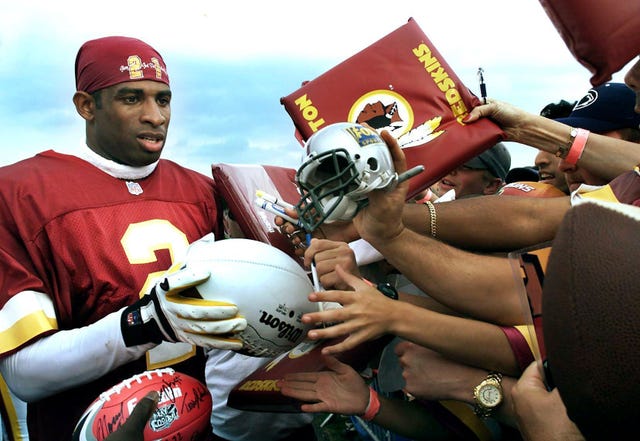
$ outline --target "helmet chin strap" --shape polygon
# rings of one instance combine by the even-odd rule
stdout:
[[[390,184],[394,182],[395,176],[395,172],[384,173],[377,176],[371,181],[372,175],[370,172],[366,171],[362,175],[358,187],[354,190],[349,192],[347,196],[351,196],[351,199],[358,200],[367,196],[371,191],[381,189],[387,188]]]

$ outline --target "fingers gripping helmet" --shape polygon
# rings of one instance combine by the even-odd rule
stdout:
[[[311,136],[306,143],[306,157],[296,174],[296,179],[301,191],[302,197],[296,208],[303,227],[308,231],[312,231],[324,222],[328,223],[340,220],[351,220],[361,207],[366,204],[368,192],[378,189],[383,189],[396,182],[397,178],[389,150],[385,142],[375,130],[353,123],[336,123],[325,127]]]

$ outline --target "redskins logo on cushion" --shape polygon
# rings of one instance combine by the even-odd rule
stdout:
[[[514,196],[522,196],[542,198],[568,196],[556,187],[550,184],[538,182],[521,181],[523,182],[514,182],[506,185],[501,188],[498,193],[499,195]]]

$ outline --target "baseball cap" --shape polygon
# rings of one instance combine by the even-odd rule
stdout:
[[[97,90],[127,81],[150,80],[170,84],[166,66],[160,54],[152,47],[139,39],[119,36],[109,36],[88,41],[83,44],[77,54],[75,64],[76,90],[92,93]]]
[[[511,156],[507,149],[503,143],[497,143],[497,144],[475,157],[465,163],[464,166],[474,169],[487,170],[500,179],[505,180],[507,174],[510,168],[511,162]]]
[[[535,182],[539,181],[539,174],[537,169],[533,167],[528,166],[526,167],[516,167],[509,170],[504,180],[507,184],[515,182],[526,181],[531,182]]]
[[[625,128],[640,128],[640,114],[635,113],[636,94],[626,84],[609,82],[589,90],[577,103],[569,116],[564,118],[559,118],[555,120],[574,127],[586,129],[596,133],[602,133]]]

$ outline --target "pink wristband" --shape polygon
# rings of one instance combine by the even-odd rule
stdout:
[[[583,152],[590,132],[584,129],[578,128],[577,133],[572,144],[568,153],[565,159],[564,159],[568,164],[575,165],[581,157]]]
[[[364,421],[369,421],[373,420],[380,410],[381,405],[378,394],[373,388],[369,387],[369,401],[364,413],[362,417]]]

